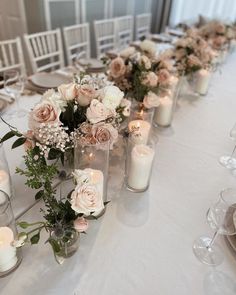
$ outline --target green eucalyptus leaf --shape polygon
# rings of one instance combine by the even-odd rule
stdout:
[[[38,200],[42,198],[44,194],[44,192],[45,191],[41,190],[37,192],[35,196],[35,200]]]
[[[40,236],[40,232],[38,232],[38,233],[31,237],[30,240],[31,244],[34,245],[32,244],[37,244],[39,242]]]
[[[0,141],[1,143],[15,136],[15,132],[13,130],[11,131],[10,131],[3,136]]]
[[[21,137],[19,138],[13,143],[12,148],[13,149],[19,146],[20,146],[25,143],[26,139],[27,138]]]
[[[27,222],[23,221],[21,222],[19,222],[17,223],[19,227],[23,228],[24,229],[25,229],[31,226],[32,225]]]

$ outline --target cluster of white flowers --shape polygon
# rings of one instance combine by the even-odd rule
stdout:
[[[47,155],[51,147],[53,147],[60,150],[60,151],[65,152],[66,148],[66,144],[70,142],[70,138],[68,134],[66,132],[66,128],[61,125],[60,123],[48,124],[42,123],[39,128],[38,131],[38,135],[40,139],[40,143],[36,143],[36,145],[40,148],[41,152],[41,154]]]

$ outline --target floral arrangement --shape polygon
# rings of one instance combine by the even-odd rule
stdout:
[[[199,34],[211,45],[213,49],[219,51],[223,50],[227,48],[231,40],[235,39],[236,35],[234,27],[231,25],[227,25],[219,21],[213,21],[209,22],[203,26],[199,29]]]
[[[156,57],[156,45],[151,41],[146,40],[141,42],[137,50],[133,47],[129,47],[120,52],[119,56],[111,60],[107,60],[108,70],[108,78],[125,93],[125,97],[132,98],[141,103],[147,108],[157,107],[159,104],[159,99],[158,95],[161,90],[168,88],[171,80],[171,73],[173,69],[172,65],[166,57],[160,58]]]
[[[129,115],[130,102],[123,98],[124,94],[118,87],[92,79],[88,76],[80,76],[73,83],[61,85],[57,91],[49,90],[43,95],[41,100],[32,110],[29,114],[29,129],[26,133],[22,133],[2,119],[11,129],[1,140],[1,143],[15,136],[17,140],[13,143],[12,149],[24,144],[26,152],[24,156],[25,169],[16,168],[16,173],[26,176],[26,185],[37,190],[35,200],[42,199],[45,205],[41,210],[45,221],[30,224],[26,222],[20,222],[19,226],[26,231],[19,233],[19,240],[15,243],[20,246],[27,242],[34,244],[38,243],[41,231],[45,229],[49,234],[48,241],[53,249],[55,257],[66,255],[65,247],[78,233],[85,232],[88,227],[88,218],[96,218],[97,214],[104,209],[103,195],[100,189],[89,178],[89,170],[77,170],[73,173],[76,185],[75,189],[66,196],[62,196],[59,200],[56,196],[55,179],[61,176],[64,180],[67,176],[66,172],[59,170],[60,165],[64,164],[66,152],[73,154],[74,143],[78,140],[85,144],[98,144],[101,148],[103,143],[110,141],[111,149],[118,136],[118,128],[123,119]]]
[[[186,36],[179,39],[175,44],[175,49],[173,54],[176,62],[176,67],[180,75],[186,75],[191,74],[203,68],[206,69],[210,69],[212,65],[213,58],[215,57],[215,53],[205,40],[200,36],[197,29],[191,29],[186,32]]]

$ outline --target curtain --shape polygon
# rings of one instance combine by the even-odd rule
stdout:
[[[210,19],[217,19],[221,20],[225,22],[234,22],[236,19],[236,1],[234,0],[203,0],[172,0],[172,4],[169,22],[169,26],[174,26],[181,22],[186,22],[190,24],[195,22],[198,20],[198,16],[201,15]]]
[[[158,33],[164,31],[167,25],[168,25],[171,8],[172,0],[154,0],[152,3],[152,32],[154,33]]]

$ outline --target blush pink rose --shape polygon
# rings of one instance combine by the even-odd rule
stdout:
[[[142,82],[142,84],[148,86],[153,87],[157,86],[158,78],[156,74],[153,72],[152,71],[148,72],[148,73],[144,75]]]
[[[99,143],[106,143],[109,139],[109,145],[110,149],[113,149],[113,146],[116,141],[117,141],[118,137],[118,133],[117,129],[112,126],[111,124],[107,123],[101,123],[97,124],[92,127],[92,133],[94,137],[95,138],[96,138]],[[106,147],[107,146],[103,147],[106,148]]]
[[[115,78],[115,79],[120,77],[124,75],[126,70],[125,64],[123,59],[120,57],[116,57],[118,58],[113,59],[111,63],[110,64],[109,69],[110,67],[110,73],[113,78]]]
[[[48,101],[42,101],[34,107],[34,109],[30,112],[29,117],[29,128],[35,132],[36,132],[37,128],[43,123],[47,124],[51,124],[58,123],[61,112],[61,110],[57,106],[52,103]]]
[[[77,94],[77,85],[73,83],[68,83],[70,84],[63,84],[58,87],[58,91],[60,95],[61,95],[64,100],[74,100],[76,98]]]
[[[109,116],[110,115],[110,111],[99,101],[97,99],[93,99],[91,102],[91,103],[87,110],[86,114],[89,121],[93,124],[98,123],[98,122],[106,120]]]
[[[161,69],[158,73],[158,80],[160,84],[168,84],[170,77],[170,73],[165,69]]]
[[[88,106],[92,100],[93,99],[96,97],[96,92],[94,88],[90,85],[86,84],[82,84],[77,90],[77,97],[76,99],[80,106]]]
[[[88,225],[88,220],[83,217],[79,217],[75,220],[74,221],[74,227],[78,232],[83,233],[81,232],[86,232],[88,228],[89,224]]]

